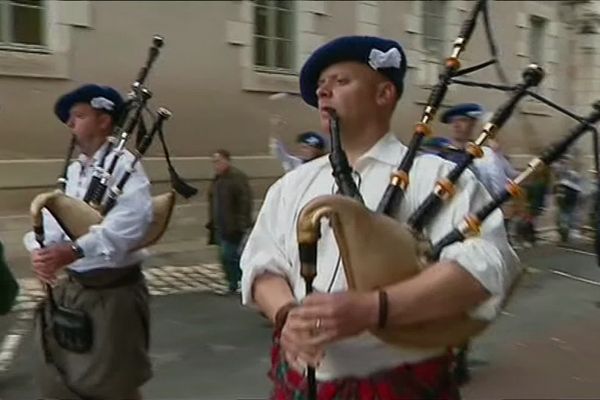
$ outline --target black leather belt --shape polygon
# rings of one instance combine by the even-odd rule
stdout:
[[[143,275],[140,263],[126,267],[106,268],[98,268],[83,272],[74,271],[69,269],[67,271],[69,278],[76,281],[86,288],[97,289],[104,289],[113,288],[131,285],[136,283],[143,279]]]

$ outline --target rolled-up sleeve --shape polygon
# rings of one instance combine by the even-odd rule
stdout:
[[[254,305],[252,290],[255,279],[266,272],[280,275],[285,278],[291,283],[290,274],[292,267],[285,254],[285,217],[285,203],[282,197],[282,181],[280,180],[268,190],[254,226],[251,232],[241,257],[240,264],[242,271],[241,289],[243,305]]]
[[[454,261],[471,274],[490,294],[489,298],[470,312],[471,317],[484,320],[492,320],[498,315],[511,288],[514,281],[521,271],[520,263],[517,256],[508,242],[501,210],[495,210],[482,224],[480,234],[446,247],[442,252],[440,259]],[[435,226],[431,236],[434,241],[439,239],[462,221],[467,214],[476,212],[492,199],[482,185],[472,176],[467,176],[463,181],[460,193],[445,210],[446,215],[442,221],[453,221],[443,229],[442,223]]]

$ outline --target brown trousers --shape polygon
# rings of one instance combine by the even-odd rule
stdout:
[[[152,377],[152,369],[148,353],[149,347],[149,293],[142,275],[133,282],[115,287],[90,287],[86,281],[93,283],[107,281],[106,276],[95,275],[89,278],[84,276],[80,279],[70,276],[58,283],[53,290],[55,302],[63,306],[86,311],[92,320],[93,330],[93,344],[90,351],[82,354],[72,352],[63,348],[55,341],[50,325],[50,307],[47,301],[37,311],[35,328],[36,364],[35,373],[42,397],[47,399],[76,400],[127,400],[139,398],[139,388]],[[42,327],[42,313],[47,326]]]

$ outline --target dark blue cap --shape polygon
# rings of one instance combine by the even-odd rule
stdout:
[[[94,84],[87,84],[65,94],[58,99],[55,105],[54,111],[57,117],[64,123],[68,122],[71,108],[78,103],[85,103],[89,104],[94,108],[107,113],[113,117],[113,120],[117,118],[123,106],[124,102],[118,91],[108,86],[102,86]]]
[[[405,54],[400,44],[392,40],[368,36],[345,36],[336,39],[322,46],[313,52],[304,65],[300,74],[300,89],[303,100],[308,104],[314,107],[318,107],[317,89],[319,77],[323,70],[336,63],[348,61],[354,61],[366,64],[381,73],[394,83],[400,97],[403,91],[403,81],[407,66]]]
[[[465,103],[456,105],[447,110],[441,115],[440,120],[443,123],[450,123],[453,118],[458,116],[467,117],[474,119],[478,119],[482,117],[484,113],[483,108],[479,104],[473,103]]]
[[[315,132],[305,132],[298,135],[297,140],[298,143],[302,143],[317,149],[321,150],[325,150],[325,139],[319,134]]]
[[[428,137],[423,139],[422,146],[426,147],[430,147],[440,149],[451,147],[452,145],[450,140],[446,138],[440,137]]]

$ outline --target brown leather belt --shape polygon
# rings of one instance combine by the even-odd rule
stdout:
[[[70,279],[74,280],[86,288],[95,289],[104,289],[113,288],[131,285],[136,283],[143,279],[143,275],[140,263],[126,267],[104,268],[93,269],[89,271],[81,272],[71,270],[67,270]]]

